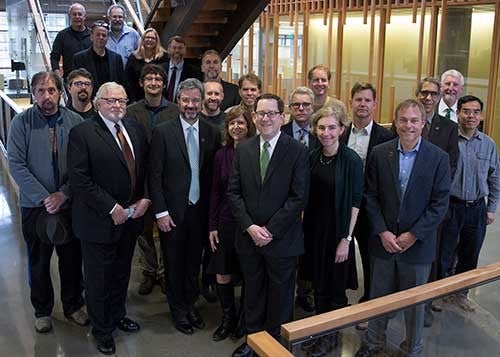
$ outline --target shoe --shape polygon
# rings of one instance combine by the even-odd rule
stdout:
[[[362,344],[361,348],[356,352],[355,357],[368,357],[375,356],[382,350],[377,348],[372,348],[365,344]]]
[[[441,312],[442,310],[443,303],[442,299],[438,299],[431,302],[431,307],[432,311],[437,312]]]
[[[134,321],[126,317],[121,318],[116,324],[117,328],[125,332],[136,332],[140,330],[140,325]]]
[[[193,308],[193,309],[190,310],[187,315],[187,318],[190,324],[194,327],[198,329],[202,329],[205,328],[205,323],[202,318],[198,311]]]
[[[207,284],[209,285],[203,285],[200,292],[201,294],[205,299],[208,303],[216,303],[218,300],[217,295],[216,295],[214,286],[211,284]]]
[[[85,312],[83,307],[78,310],[67,316],[66,317],[68,320],[80,326],[87,326],[90,322],[90,321],[86,312]]]
[[[297,296],[295,301],[296,305],[306,312],[314,312],[315,308],[314,304],[312,301],[311,297],[306,295],[307,296]]]
[[[52,330],[52,324],[51,317],[49,316],[44,316],[42,317],[36,318],[34,325],[35,326],[35,330],[39,333],[46,333]]]
[[[192,335],[194,332],[193,328],[189,321],[187,320],[177,320],[175,321],[174,322],[174,327],[179,331],[184,334],[188,335]]]
[[[116,349],[114,340],[112,336],[108,336],[110,337],[102,338],[96,338],[95,337],[96,341],[97,348],[102,354],[109,355],[115,354]]]
[[[363,331],[367,329],[368,327],[368,321],[365,321],[361,322],[357,324],[356,324],[355,328],[360,331]]]
[[[467,297],[466,295],[462,294],[457,294],[455,297],[455,304],[463,310],[467,312],[474,312],[476,308],[476,304]]]
[[[162,293],[166,295],[167,293],[167,282],[165,277],[163,276],[158,279],[158,284],[160,285],[161,291]]]
[[[301,350],[305,352],[307,352],[312,349],[315,345],[317,341],[317,338],[312,338],[308,340],[303,342],[300,346]]]
[[[434,318],[430,303],[425,305],[424,316],[424,327],[431,327],[433,323],[434,319]]]
[[[138,293],[141,295],[147,295],[151,293],[155,284],[155,278],[152,276],[147,274],[143,274],[143,280],[140,284],[139,286]]]
[[[246,342],[242,344],[232,353],[232,357],[250,357],[255,356],[254,352],[253,351],[247,343]]]

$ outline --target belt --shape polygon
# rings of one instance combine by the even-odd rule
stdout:
[[[476,200],[469,201],[460,199],[456,197],[452,196],[450,196],[450,204],[457,206],[459,206],[470,207],[478,205],[483,202],[485,201],[483,197]]]

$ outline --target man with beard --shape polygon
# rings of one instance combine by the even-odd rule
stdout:
[[[73,69],[73,56],[77,53],[85,49],[89,48],[92,44],[90,37],[90,30],[85,26],[86,12],[85,7],[81,4],[77,3],[73,3],[70,7],[68,12],[70,21],[70,26],[60,31],[57,35],[52,46],[52,50],[50,54],[51,67],[54,72],[65,79]],[[62,56],[63,68],[62,74],[59,68],[59,62]]]
[[[320,109],[329,105],[333,102],[336,102],[340,105],[344,105],[342,102],[332,97],[328,96],[329,87],[329,83],[331,79],[331,73],[330,69],[326,66],[321,64],[315,66],[309,70],[308,75],[308,87],[313,91],[315,99],[313,109],[313,114]]]
[[[441,92],[442,96],[439,103],[438,112],[441,116],[451,120],[456,123],[458,122],[457,115],[457,102],[458,98],[462,95],[464,87],[464,78],[462,74],[458,71],[454,69],[451,69],[444,72],[441,76]]]
[[[205,323],[194,305],[199,293],[198,282],[203,245],[208,236],[208,216],[213,160],[216,151],[220,146],[221,136],[219,130],[199,118],[204,92],[203,84],[198,80],[191,78],[179,83],[178,100],[180,112],[179,117],[153,129],[150,152],[149,190],[153,203],[153,211],[156,216],[162,250],[167,264],[167,274],[168,284],[167,297],[175,328],[185,334],[193,334],[193,327],[200,329],[205,328]]]
[[[67,108],[77,113],[85,119],[89,119],[97,114],[92,104],[91,97],[93,91],[92,76],[85,68],[80,68],[70,72],[67,78],[68,87],[71,97],[71,101],[67,104]]]
[[[205,91],[202,110],[199,116],[204,119],[209,123],[221,130],[224,128],[224,121],[225,113],[221,109],[221,104],[225,96],[222,85],[218,82],[213,80],[208,81],[204,82],[204,87]]]
[[[102,21],[96,21],[91,27],[91,34],[92,46],[86,50],[76,53],[73,59],[74,63],[74,68],[85,68],[92,74],[94,89],[91,97],[93,97],[97,88],[107,82],[114,81],[118,83],[122,83],[124,75],[123,64],[120,55],[106,48],[106,44],[108,39],[109,29],[109,25]]]
[[[138,44],[140,37],[136,30],[130,27],[125,24],[126,16],[125,8],[119,4],[112,4],[107,11],[107,18],[111,28],[109,34],[109,38],[106,45],[108,49],[120,55],[122,59],[123,67],[124,68],[131,53],[137,49]]]
[[[202,56],[201,69],[203,73],[205,82],[210,81],[216,81],[221,83],[223,91],[223,99],[220,108],[223,111],[228,108],[239,104],[241,100],[238,90],[238,86],[234,84],[225,81],[221,79],[222,69],[222,60],[218,52],[214,50],[206,50]]]
[[[70,227],[70,203],[72,195],[66,172],[68,134],[73,127],[84,121],[79,115],[59,105],[62,88],[62,79],[53,72],[39,72],[32,77],[34,105],[30,108],[14,117],[9,130],[8,147],[9,170],[19,187],[19,203],[21,210],[23,234],[28,253],[28,270],[30,279],[31,299],[35,315],[35,330],[40,333],[49,332],[52,328],[51,314],[54,306],[54,294],[50,270],[51,257],[55,247],[58,257],[59,276],[61,285],[61,298],[64,314],[68,319],[81,326],[88,325],[88,319],[84,309],[84,302],[81,290],[82,283],[81,252],[79,241],[73,238],[66,244],[54,246],[47,236],[49,233],[46,227],[49,219],[53,221],[58,217],[67,221]]]
[[[76,127],[70,133],[68,148],[68,169],[70,181],[75,197],[73,208],[73,227],[76,236],[80,239],[86,280],[86,301],[92,328],[92,334],[96,341],[98,350],[104,354],[113,354],[116,347],[111,333],[117,328],[125,332],[137,332],[140,328],[139,324],[126,317],[126,300],[132,260],[137,236],[143,232],[143,217],[151,201],[145,197],[145,177],[147,165],[148,143],[144,128],[134,120],[125,117],[127,98],[124,88],[116,83],[110,81],[99,88],[94,103],[99,114]]]

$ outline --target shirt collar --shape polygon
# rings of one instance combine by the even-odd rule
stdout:
[[[415,152],[415,153],[419,151],[420,145],[421,145],[422,137],[420,137],[415,147],[409,151],[405,152],[402,147],[400,141],[400,139],[398,139],[398,151],[404,154],[406,154],[410,153]]]
[[[351,133],[355,134],[358,133],[363,130],[367,130],[366,131],[368,137],[369,135],[370,137],[373,126],[373,120],[370,120],[369,124],[365,127],[362,129],[357,129],[354,124],[353,122],[351,128]]]
[[[177,64],[174,64],[171,59],[169,62],[169,69],[173,68],[174,67],[178,68],[176,69],[180,71],[183,69],[184,62],[184,58],[182,61]]]
[[[310,129],[310,125],[309,123],[303,128],[300,127],[295,121],[296,120],[292,120],[292,129],[294,134],[300,130],[305,129],[309,134]]]
[[[271,148],[274,149],[280,136],[281,132],[282,131],[278,131],[278,132],[272,139],[268,140],[269,143]],[[260,146],[262,147],[265,141],[262,137],[261,135],[260,137]]]
[[[444,101],[442,97],[439,103],[439,113],[443,113],[444,112],[449,108],[455,113],[457,112],[457,102],[455,102],[450,108]]]
[[[146,108],[150,110],[153,109],[160,109],[164,108],[168,106],[168,102],[165,97],[162,96],[161,101],[159,106],[154,107],[149,104],[145,98],[144,101]]]
[[[197,119],[195,123],[192,125],[187,122],[180,116],[179,117],[180,121],[184,132],[191,126],[195,128],[198,133],[199,127],[199,119]]]
[[[480,140],[482,139],[481,134],[481,132],[476,128],[475,132],[474,133],[470,139],[465,136],[462,132],[462,131],[459,125],[458,130],[459,136],[467,140],[471,140],[471,139],[476,138]]]
[[[115,122],[104,117],[101,113],[102,112],[98,112],[99,115],[103,120],[105,124],[112,133],[114,134],[116,133],[115,124],[118,124],[122,130],[124,126],[123,125],[122,120],[119,120],[118,123],[115,123]]]

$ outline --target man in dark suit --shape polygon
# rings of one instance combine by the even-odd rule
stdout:
[[[106,48],[109,32],[109,26],[106,22],[100,21],[96,21],[91,27],[91,33],[90,37],[92,42],[92,47],[75,54],[73,58],[73,69],[84,68],[90,72],[93,79],[94,91],[91,96],[95,96],[96,91],[103,84],[107,82],[116,82],[121,84],[124,78],[123,63],[120,55]]]
[[[179,84],[186,79],[191,78],[202,79],[202,75],[198,68],[184,60],[184,58],[186,51],[185,40],[180,36],[177,35],[170,38],[167,42],[167,52],[170,58],[169,62],[165,64],[168,78],[164,94],[168,101],[177,102]]]
[[[209,196],[211,183],[213,158],[220,145],[220,131],[199,118],[204,91],[202,83],[196,79],[187,79],[179,84],[178,99],[180,113],[179,117],[156,127],[153,131],[151,146],[150,193],[153,203],[153,211],[156,216],[162,250],[167,263],[168,301],[175,326],[182,333],[193,334],[193,327],[204,329],[205,323],[194,307],[199,292],[198,281],[203,243],[208,237],[208,222]]]
[[[152,132],[155,127],[167,121],[177,119],[179,114],[178,106],[174,103],[169,101],[162,95],[167,79],[166,73],[162,66],[154,64],[146,64],[142,69],[139,81],[139,85],[143,88],[144,92],[145,98],[128,106],[127,109],[127,117],[133,119],[142,124],[146,131],[148,142],[151,140]],[[143,233],[138,239],[138,244],[141,255],[140,263],[143,274],[143,279],[139,286],[138,294],[145,295],[150,294],[155,284],[159,283],[163,293],[166,293],[166,283],[164,275],[164,268],[162,254],[158,254],[153,237],[153,214],[149,209],[145,216],[145,228]]]
[[[216,81],[221,83],[223,92],[223,99],[220,107],[223,112],[228,108],[240,104],[241,100],[239,93],[239,89],[237,85],[225,81],[221,79],[222,69],[222,60],[219,53],[214,50],[206,50],[202,57],[201,70],[204,77],[204,81]]]
[[[343,135],[340,140],[358,154],[366,167],[367,158],[375,146],[393,138],[394,136],[391,132],[375,122],[374,117],[375,109],[377,104],[376,91],[371,83],[357,83],[352,87],[350,104],[352,112],[352,122]],[[358,243],[362,263],[363,271],[364,293],[358,302],[363,302],[369,300],[370,285],[370,264],[369,241],[372,238],[366,210],[366,201],[363,199],[361,204],[357,222],[354,231],[354,235]],[[356,327],[362,329],[366,328],[366,324],[360,324]]]
[[[136,239],[143,229],[142,217],[150,204],[149,199],[145,198],[145,178],[148,150],[148,144],[144,128],[134,120],[123,119],[126,111],[127,96],[123,87],[113,82],[103,84],[98,91],[94,103],[99,114],[71,130],[68,147],[68,163],[70,183],[74,194],[74,203],[72,208],[73,226],[75,234],[81,242],[86,284],[86,299],[88,311],[92,326],[92,333],[96,340],[99,351],[105,354],[114,354],[115,348],[112,332],[116,328],[128,332],[138,331],[140,327],[137,323],[126,317],[125,305],[133,255]]]
[[[366,169],[366,206],[374,237],[370,242],[370,250],[372,262],[372,276],[370,298],[376,298],[427,283],[432,263],[435,257],[437,229],[445,214],[448,206],[450,183],[450,173],[448,155],[436,146],[420,138],[425,124],[425,111],[421,103],[411,98],[399,104],[395,112],[396,129],[400,137],[375,147],[372,151]],[[401,343],[401,349],[407,356],[419,356],[423,349],[422,339],[424,316],[424,305],[405,310],[406,339]],[[385,342],[385,331],[389,317],[384,316],[370,321],[361,347],[355,356],[374,356],[383,349]]]
[[[293,304],[297,257],[304,253],[304,248],[301,213],[305,206],[308,174],[308,157],[306,147],[288,135],[281,135],[280,128],[284,119],[284,104],[281,98],[272,94],[264,94],[256,99],[256,110],[253,114],[253,118],[260,135],[250,139],[237,146],[233,166],[233,171],[229,181],[228,198],[239,227],[235,243],[241,266],[245,283],[245,294],[244,301],[247,333],[266,330],[275,337],[279,337],[281,324],[293,319]],[[243,343],[234,351],[233,356],[251,356],[253,352],[247,344]]]

